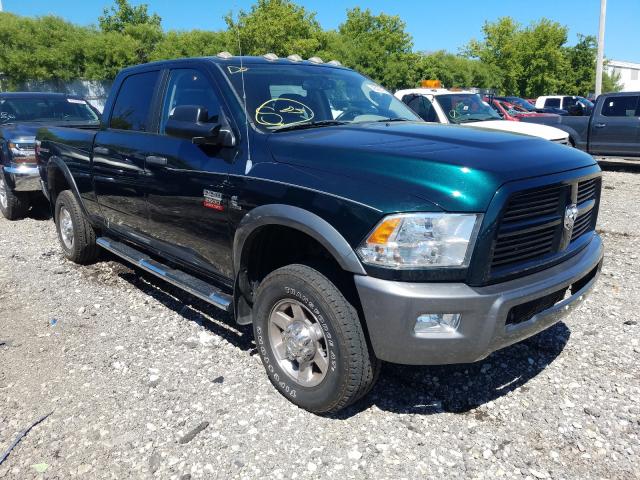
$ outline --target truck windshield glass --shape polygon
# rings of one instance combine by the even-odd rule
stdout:
[[[19,122],[79,122],[98,123],[99,119],[98,115],[84,100],[72,98],[53,98],[39,97],[26,98],[8,98],[0,99],[0,124]]]
[[[388,119],[398,120],[421,121],[413,112],[386,90],[369,79],[351,70],[308,65],[256,64],[225,64],[220,66],[235,89],[239,97],[243,98],[242,75],[246,93],[248,114],[259,129],[266,131],[275,131],[282,128],[290,129],[298,125],[327,126],[343,123],[353,123],[377,121]]]
[[[492,120],[500,120],[501,118],[499,114],[485,102],[481,98],[478,94],[448,94],[446,95],[439,95],[435,97],[451,123],[461,124],[472,122]]]

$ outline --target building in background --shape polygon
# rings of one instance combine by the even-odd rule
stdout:
[[[620,77],[620,84],[623,86],[622,91],[640,91],[640,63],[636,63],[613,60],[608,60],[605,67],[609,74],[618,74]]]

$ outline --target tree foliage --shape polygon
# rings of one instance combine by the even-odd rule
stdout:
[[[246,55],[260,55],[270,52],[283,56],[298,54],[305,58],[319,56],[326,60],[334,59],[369,76],[390,89],[417,86],[422,79],[439,79],[446,87],[470,87],[493,88],[500,92],[530,97],[552,93],[585,94],[594,90],[596,45],[594,36],[579,36],[576,45],[567,46],[568,28],[546,18],[525,27],[508,17],[485,23],[482,40],[471,40],[458,55],[440,51],[429,53],[414,52],[412,39],[400,17],[358,8],[347,10],[345,19],[336,30],[323,30],[313,13],[291,0],[257,0],[249,10],[225,16],[227,30],[162,31],[160,16],[149,12],[146,4],[133,6],[126,0],[114,0],[113,6],[104,10],[95,27],[81,27],[52,16],[29,18],[0,12],[0,77],[3,87],[13,88],[27,80],[69,80],[73,79],[110,80],[124,67],[149,61],[182,57],[213,55],[223,50]],[[619,78],[604,75],[603,91],[619,90]]]
[[[133,6],[129,4],[128,0],[115,0],[115,5],[109,8],[104,8],[103,15],[98,18],[100,29],[105,32],[123,32],[128,26],[135,25],[147,25],[154,26],[159,28],[161,24],[161,18],[156,14],[149,15],[148,10],[148,6],[144,4],[137,6]]]
[[[319,23],[315,18],[315,14],[289,0],[259,0],[252,7],[249,12],[240,11],[236,21],[230,13],[225,18],[228,29],[228,48],[232,53],[247,55],[262,55],[266,53],[274,53],[280,56],[287,56],[291,54],[298,54],[306,58],[315,54],[324,47],[324,35]]]

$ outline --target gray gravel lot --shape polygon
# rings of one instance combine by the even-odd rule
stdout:
[[[599,224],[607,249],[606,263],[595,292],[570,318],[533,338],[496,353],[478,364],[437,367],[408,367],[385,364],[378,385],[367,398],[333,418],[317,417],[293,406],[271,387],[256,354],[250,328],[239,329],[214,309],[148,275],[135,271],[105,254],[102,261],[89,267],[79,267],[62,258],[52,222],[37,215],[15,223],[0,219],[0,455],[24,428],[49,411],[54,413],[29,432],[0,467],[0,479],[125,478],[287,478],[640,479],[640,261],[640,173],[607,172]]]

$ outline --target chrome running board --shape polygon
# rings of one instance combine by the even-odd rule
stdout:
[[[171,268],[163,264],[152,259],[142,252],[124,243],[105,237],[99,237],[95,242],[101,247],[142,269],[193,295],[211,304],[216,307],[228,312],[231,310],[232,301],[232,297],[214,286],[183,271]]]

